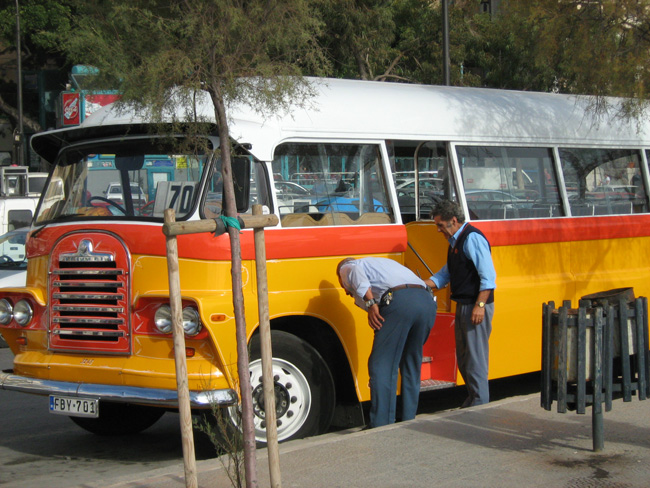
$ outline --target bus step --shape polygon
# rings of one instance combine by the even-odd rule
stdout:
[[[438,380],[434,380],[430,379],[421,381],[421,386],[420,391],[426,391],[447,388],[454,387],[457,385],[453,382]]]

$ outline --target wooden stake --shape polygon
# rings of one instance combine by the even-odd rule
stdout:
[[[225,233],[227,229],[220,219],[206,219],[202,220],[165,223],[163,227],[163,234],[169,237],[173,236],[206,232],[215,232],[219,234]],[[260,228],[277,225],[279,221],[278,217],[273,214],[268,215],[240,215],[238,219],[243,228]]]
[[[260,333],[263,387],[267,444],[271,488],[281,488],[281,480],[278,443],[274,380],[272,358],[272,348],[269,313],[268,288],[264,228],[254,228],[254,238],[258,296],[258,310],[260,325]],[[262,215],[262,205],[253,205],[253,216]]]
[[[196,468],[188,381],[184,332],[182,325],[182,302],[181,298],[177,240],[175,236],[167,236],[166,242],[169,282],[170,303],[172,318],[175,362],[180,420],[186,488],[198,488]],[[171,208],[165,210],[164,217],[165,225],[170,225],[175,222],[175,212]]]
[[[175,212],[171,209],[167,209],[162,230],[167,239],[167,252],[170,288],[170,299],[174,336],[174,341],[179,407],[187,488],[197,488],[196,469],[186,364],[184,334],[182,327],[182,306],[176,236],[205,232],[213,232],[219,235],[225,233],[228,229],[220,219],[204,220],[185,222],[175,222]],[[276,215],[261,215],[262,207],[257,205],[256,215],[243,215],[238,218],[243,228],[253,228],[254,232],[258,281],[258,295],[260,319],[260,335],[262,355],[263,381],[267,427],[267,442],[269,454],[269,465],[272,488],[280,488],[280,477],[276,419],[275,414],[275,402],[268,303],[268,294],[265,245],[263,230],[264,226],[275,226],[280,221]],[[247,473],[247,486],[257,487],[256,477],[249,473],[249,469],[254,470],[254,451],[251,462],[245,462]],[[242,404],[251,399],[242,397]],[[254,450],[254,436],[252,440]]]

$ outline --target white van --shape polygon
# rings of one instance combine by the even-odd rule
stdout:
[[[32,219],[38,202],[38,198],[28,197],[11,197],[9,198],[0,198],[0,235],[19,228],[31,226]]]
[[[45,173],[28,173],[28,167],[14,166],[0,168],[0,235],[19,228],[31,226],[32,219],[38,202],[44,181]]]

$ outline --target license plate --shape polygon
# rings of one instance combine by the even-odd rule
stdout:
[[[49,395],[49,409],[51,413],[71,416],[86,417],[98,417],[99,413],[99,404],[97,399],[94,399]]]

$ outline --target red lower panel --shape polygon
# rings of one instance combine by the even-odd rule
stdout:
[[[446,313],[439,313],[436,318],[435,324],[427,341],[424,346],[423,354],[425,358],[430,357],[432,361],[423,363],[421,380],[433,380],[451,382],[456,382],[457,374],[457,367],[455,351],[455,342],[454,329],[455,321],[454,314]]]

